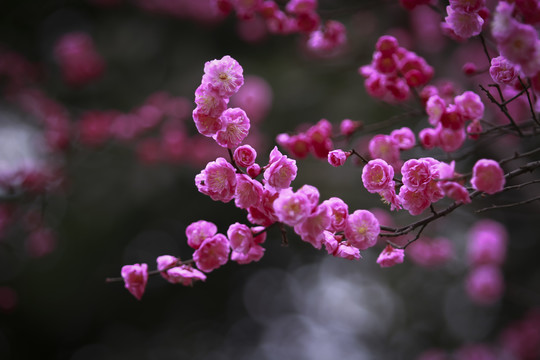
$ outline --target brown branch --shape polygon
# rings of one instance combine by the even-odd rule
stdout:
[[[526,204],[533,202],[537,200],[540,200],[540,196],[536,196],[536,197],[522,201],[508,204],[493,205],[488,207],[477,210],[474,212],[478,213],[490,210],[506,208],[523,205]]]

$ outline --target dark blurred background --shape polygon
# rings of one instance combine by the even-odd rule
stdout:
[[[196,191],[194,177],[210,159],[228,154],[210,141],[211,151],[192,145],[173,161],[160,161],[142,139],[159,140],[159,128],[126,140],[111,139],[91,147],[72,134],[68,145],[47,155],[46,163],[60,168],[62,181],[54,190],[26,196],[3,193],[3,201],[10,215],[0,240],[0,359],[411,359],[434,347],[457,357],[464,347],[480,344],[501,355],[501,332],[539,305],[538,234],[538,205],[531,204],[508,211],[495,211],[485,214],[507,225],[511,240],[504,269],[507,291],[501,300],[490,306],[475,305],[464,294],[463,280],[468,268],[464,256],[467,232],[477,219],[472,204],[429,226],[425,236],[444,236],[453,242],[456,255],[444,265],[426,269],[409,261],[391,269],[380,269],[375,261],[382,246],[366,251],[358,262],[334,258],[302,241],[290,231],[288,246],[282,246],[279,230],[269,231],[262,261],[241,266],[232,262],[208,275],[208,280],[191,288],[169,284],[160,277],[151,277],[141,302],[132,297],[120,282],[106,283],[105,278],[119,276],[121,265],[146,262],[154,270],[156,256],[171,254],[188,260],[192,253],[185,240],[185,226],[200,219],[214,222],[222,234],[234,222],[246,222],[244,212],[227,203],[215,202]],[[347,26],[349,44],[340,56],[326,58],[308,53],[303,34],[271,35],[256,27],[244,32],[234,14],[219,17],[202,11],[205,1],[45,1],[19,0],[0,3],[0,51],[17,53],[37,68],[33,86],[67,110],[69,123],[75,130],[88,110],[132,113],[153,94],[164,93],[180,107],[174,120],[191,139],[197,137],[190,115],[205,62],[229,54],[242,65],[245,75],[261,77],[272,90],[271,107],[253,127],[261,166],[265,164],[277,133],[293,132],[297,126],[327,118],[337,131],[340,120],[349,118],[380,127],[370,133],[388,133],[395,127],[408,126],[417,131],[427,125],[424,117],[394,117],[409,109],[377,102],[367,96],[357,68],[370,62],[376,39],[387,32],[396,35],[403,45],[425,57],[434,67],[436,80],[450,78],[465,89],[477,84],[460,73],[465,59],[478,59],[483,55],[475,38],[464,44],[456,44],[440,35],[437,16],[407,12],[395,1],[319,1],[320,16],[341,21]],[[296,189],[306,183],[319,187],[322,201],[332,196],[343,197],[351,209],[387,207],[361,187],[361,170],[352,163],[337,169],[311,157],[298,162],[299,174],[293,185]],[[0,100],[0,165],[7,167],[18,151],[29,157],[42,156],[32,139],[41,136],[43,125],[16,102],[6,80],[1,83],[5,94]],[[66,85],[53,49],[61,35],[75,31],[89,34],[106,67],[101,76],[82,86]],[[46,224],[50,238],[32,243],[28,238],[33,223]],[[468,144],[465,152],[492,153],[485,144]],[[405,157],[443,155],[414,148]],[[468,172],[475,158],[465,158],[457,170]],[[400,212],[394,215],[395,224],[406,224],[411,218]],[[359,136],[349,145],[365,150],[366,138]],[[477,208],[491,204],[481,199]],[[45,241],[44,250],[34,249]]]

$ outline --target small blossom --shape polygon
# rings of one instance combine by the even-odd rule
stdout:
[[[206,114],[198,107],[193,110],[192,117],[198,132],[203,135],[209,137],[214,136],[222,127],[222,122],[219,116],[215,116]]]
[[[378,192],[389,188],[391,184],[394,174],[394,169],[385,161],[381,159],[377,159],[373,160],[370,160],[364,167],[362,171],[362,179],[364,187],[371,193]]]
[[[420,190],[414,191],[410,189],[405,185],[401,186],[400,191],[398,196],[400,200],[400,202],[404,209],[408,210],[410,214],[414,216],[419,215],[426,209],[428,208],[431,203],[430,199],[428,195],[425,191]]]
[[[263,187],[261,183],[244,174],[236,174],[237,185],[236,185],[234,198],[235,204],[238,208],[245,209],[250,207],[257,206],[261,202],[263,190]]]
[[[285,189],[280,192],[278,197],[273,204],[276,215],[280,221],[290,226],[294,226],[305,220],[311,213],[312,206],[306,195],[301,192],[294,192],[290,189]]]
[[[473,168],[473,173],[471,183],[474,189],[485,192],[489,194],[493,194],[502,191],[505,183],[505,179],[503,171],[500,166],[499,163],[494,160],[486,159],[480,159],[475,164]]]
[[[484,105],[479,95],[474,92],[470,91],[466,91],[460,95],[459,95],[454,98],[454,102],[459,112],[464,118],[466,120],[474,120],[481,119],[484,114]]]
[[[320,204],[306,219],[294,227],[295,232],[300,236],[302,240],[311,243],[315,248],[320,249],[324,240],[324,230],[328,228],[331,222],[331,208],[326,204]]]
[[[387,245],[383,251],[380,254],[376,262],[382,267],[390,267],[399,264],[403,263],[405,254],[403,249],[397,249],[391,246],[392,245]]]
[[[250,126],[250,121],[245,112],[239,108],[230,108],[221,113],[220,119],[222,126],[220,130],[218,130],[214,137],[216,141],[220,146],[231,149],[236,147],[241,144],[248,134]]]
[[[231,260],[232,260],[240,264],[247,264],[251,262],[256,261],[255,262],[260,260],[264,254],[265,250],[262,246],[258,245],[253,245],[246,254],[238,251],[233,251],[231,254]]]
[[[413,191],[419,191],[424,190],[433,178],[430,163],[422,159],[410,159],[404,163],[401,169],[402,177],[403,184]]]
[[[209,196],[216,201],[228,202],[233,199],[235,194],[236,182],[236,173],[234,167],[225,159],[221,157],[212,162],[209,162],[204,170],[195,177],[195,182],[197,187],[200,192]]]
[[[379,223],[377,219],[370,211],[364,210],[357,210],[348,216],[345,231],[345,235],[349,244],[361,250],[366,249],[375,245],[380,231]]]
[[[220,96],[228,98],[235,94],[244,83],[243,70],[237,61],[226,54],[222,59],[209,61],[204,64],[204,74],[202,79],[202,83],[206,84],[217,91]]]
[[[198,113],[214,117],[215,118],[220,116],[222,112],[226,110],[227,106],[227,100],[219,95],[218,91],[208,86],[208,84],[202,84],[195,90],[195,102],[197,105],[197,111]]]
[[[397,165],[401,166],[400,165],[401,160],[400,159],[399,145],[391,136],[379,134],[374,136],[370,141],[368,146],[370,155],[372,159],[381,159],[385,161],[394,167]]]
[[[430,268],[442,265],[451,260],[454,255],[454,249],[453,244],[448,238],[441,237],[430,239],[423,237],[407,247],[407,255],[413,262],[421,266]]]
[[[410,149],[415,146],[416,141],[415,136],[411,129],[407,127],[402,127],[402,128],[394,130],[390,133],[390,137],[396,142],[401,150],[406,150]]]
[[[504,281],[502,273],[499,267],[494,265],[484,265],[473,268],[467,277],[465,282],[466,290],[471,299],[475,302],[482,305],[490,305],[498,301],[502,296],[504,289]]]
[[[466,138],[466,133],[464,128],[460,128],[456,130],[449,128],[445,128],[440,124],[435,130],[437,137],[436,142],[440,148],[447,152],[453,152],[459,149],[463,144]]]
[[[468,234],[467,251],[467,256],[470,263],[475,266],[485,264],[502,265],[506,259],[507,233],[503,225],[493,220],[485,219],[477,222],[471,229]]]
[[[217,232],[217,227],[214,223],[203,220],[199,220],[188,225],[185,231],[188,245],[194,249],[198,249],[203,241],[207,238],[214,236]]]
[[[419,136],[420,142],[425,149],[431,149],[439,145],[438,131],[436,129],[432,128],[424,128],[419,132]]]
[[[224,235],[219,233],[204,240],[199,247],[193,254],[193,259],[200,270],[204,272],[210,272],[227,263],[230,250],[229,240]]]
[[[297,174],[297,168],[295,160],[286,157],[288,156],[282,155],[275,146],[270,155],[270,163],[264,174],[264,178],[266,181],[266,186],[269,186],[274,189],[278,190],[288,188],[296,176]]]
[[[148,265],[144,263],[142,264],[126,265],[122,267],[121,271],[121,275],[125,283],[125,287],[133,296],[140,301],[144,293],[148,278]]]
[[[340,132],[342,135],[349,136],[353,134],[355,132],[360,128],[362,127],[362,123],[359,121],[354,121],[350,119],[345,119],[341,121],[340,126]]]
[[[337,232],[340,231],[344,231],[346,225],[346,221],[348,216],[348,206],[342,199],[335,197],[331,197],[331,198],[322,202],[322,204],[326,204],[331,210],[331,222],[328,228],[331,231]]]
[[[246,171],[249,176],[254,179],[255,178],[259,176],[261,172],[261,166],[255,163],[247,167]]]
[[[343,258],[349,260],[357,260],[361,258],[360,251],[358,248],[348,244],[347,242],[340,242],[337,247],[333,253],[335,257]]]
[[[501,85],[508,85],[512,83],[516,77],[517,73],[514,64],[509,61],[503,56],[499,56],[491,59],[491,63],[489,73],[494,82]]]
[[[453,32],[458,36],[462,38],[466,39],[479,34],[482,30],[482,25],[485,23],[481,16],[474,12],[466,12],[460,9],[454,9],[448,5],[446,9],[448,14],[445,18],[446,23]]]
[[[238,147],[234,150],[233,158],[237,165],[244,167],[248,167],[254,164],[256,159],[257,153],[255,149],[251,146],[246,144]]]
[[[328,160],[329,164],[335,167],[338,167],[343,165],[346,161],[350,153],[345,152],[342,150],[339,149],[331,151],[328,154]]]
[[[185,286],[192,286],[194,281],[206,281],[206,275],[200,271],[188,265],[180,265],[182,266],[174,267],[166,271],[167,277],[167,281],[173,284],[181,284]]]
[[[232,250],[238,252],[245,254],[249,252],[252,247],[256,245],[254,241],[253,235],[251,229],[246,225],[242,224],[238,223],[231,224],[227,232],[227,236],[229,240]]]

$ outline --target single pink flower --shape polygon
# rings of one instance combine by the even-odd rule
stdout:
[[[222,125],[221,129],[217,131],[214,137],[216,141],[220,146],[231,149],[235,148],[240,145],[247,136],[250,128],[250,121],[245,112],[239,108],[230,108],[221,113],[220,120]]]
[[[126,265],[122,267],[121,271],[121,275],[125,283],[125,287],[133,296],[140,301],[144,293],[148,278],[148,265],[144,263],[142,264]]]
[[[182,265],[177,267],[174,267],[166,271],[166,276],[167,281],[173,284],[181,284],[185,286],[192,286],[194,281],[206,281],[206,275],[200,271],[188,265]]]
[[[216,201],[228,202],[234,198],[235,190],[237,184],[236,179],[236,172],[233,166],[223,158],[219,157],[214,162],[209,162],[204,170],[195,177],[195,182],[197,187],[200,192],[209,196]]]
[[[215,89],[211,87],[206,84],[202,84],[195,90],[195,102],[197,105],[197,113],[207,115],[215,118],[221,116],[222,112],[227,109],[227,102],[226,98],[222,97]]]
[[[401,164],[399,145],[391,136],[379,134],[374,136],[370,141],[368,146],[369,148],[370,157],[373,159],[382,159],[390,165],[394,167]]]
[[[214,136],[222,127],[222,122],[219,116],[210,115],[206,114],[198,107],[193,110],[192,116],[196,127],[198,132],[203,135],[209,137]]]
[[[337,247],[333,253],[333,256],[346,259],[349,260],[357,260],[361,258],[360,251],[358,248],[348,244],[348,243],[343,241],[338,244]]]
[[[246,254],[244,253],[236,251],[232,251],[231,256],[231,260],[236,262],[239,264],[247,264],[251,262],[256,261],[255,262],[260,260],[264,254],[265,250],[262,246],[258,245],[253,245]]]
[[[500,85],[508,85],[512,83],[515,79],[517,75],[515,65],[502,56],[499,56],[491,59],[491,64],[489,69],[489,73],[494,82]]]
[[[219,95],[225,98],[229,98],[238,91],[243,84],[244,83],[243,70],[239,63],[230,56],[226,55],[222,59],[209,61],[204,64],[204,74],[202,78],[202,83],[206,84],[217,91]]]
[[[456,130],[449,128],[445,128],[439,124],[435,131],[437,138],[436,142],[440,148],[447,152],[453,152],[459,149],[463,144],[466,138],[466,133],[463,127]]]
[[[320,204],[305,220],[294,226],[294,231],[300,236],[302,240],[311,243],[315,248],[320,249],[324,240],[324,232],[329,226],[331,222],[331,210],[327,204]]]
[[[295,159],[290,159],[277,150],[275,146],[270,155],[270,163],[264,172],[264,178],[266,181],[265,186],[278,190],[284,189],[289,187],[291,183],[297,175],[297,168]]]
[[[342,199],[335,197],[331,197],[331,198],[322,202],[322,204],[326,204],[331,210],[331,222],[328,228],[331,231],[337,232],[340,231],[344,231],[346,225],[346,221],[348,216],[348,206]]]
[[[484,111],[485,107],[479,95],[474,92],[470,91],[466,91],[459,95],[455,96],[454,101],[458,111],[463,117],[466,121],[473,120],[481,119],[484,115]]]
[[[390,133],[390,137],[396,142],[401,150],[406,150],[410,149],[415,146],[416,141],[415,136],[411,129],[407,127],[402,127],[402,128],[394,130]]]
[[[490,305],[496,302],[501,298],[505,288],[503,275],[499,267],[494,265],[481,265],[481,266],[473,268],[465,280],[465,285],[467,293],[473,302],[483,305]]]
[[[349,244],[361,250],[366,249],[375,245],[380,231],[379,223],[376,217],[369,210],[356,210],[347,217],[347,222],[345,228],[345,235]]]
[[[397,264],[403,263],[405,254],[403,249],[397,249],[391,246],[392,245],[387,245],[380,254],[376,262],[382,267],[391,267]]]
[[[427,161],[423,159],[410,159],[404,163],[401,169],[402,177],[402,181],[405,186],[412,191],[419,191],[424,190],[433,179],[431,168],[431,164]]]
[[[405,185],[400,188],[399,196],[400,202],[404,209],[408,210],[410,214],[414,216],[419,215],[426,209],[428,208],[431,203],[429,196],[424,190],[420,190],[416,191],[411,190]]]
[[[389,188],[392,182],[394,174],[394,170],[392,166],[388,164],[385,160],[381,159],[374,159],[376,160],[371,160],[363,167],[362,174],[362,181],[365,188],[371,193],[382,191]]]
[[[465,39],[469,38],[476,35],[480,34],[484,21],[478,13],[474,12],[466,12],[460,9],[454,9],[448,5],[446,9],[448,14],[445,18],[446,23],[453,32],[458,36]]]
[[[354,121],[350,119],[345,119],[341,121],[340,126],[340,132],[342,135],[349,136],[353,134],[360,128],[362,127],[362,123],[359,121]]]
[[[228,239],[222,234],[218,233],[212,237],[205,239],[197,250],[193,254],[193,259],[200,270],[204,272],[210,272],[227,263],[230,251],[230,245]]]
[[[507,240],[508,236],[505,227],[500,223],[493,220],[486,219],[478,221],[468,232],[467,252],[467,256],[469,263],[475,266],[485,264],[502,265],[506,259],[507,245]]]
[[[493,194],[499,192],[504,188],[505,182],[504,172],[497,161],[488,159],[480,159],[475,164],[473,168],[473,173],[471,181],[472,186],[476,190],[485,192],[489,194]]]
[[[187,242],[189,246],[195,249],[199,248],[201,243],[207,238],[214,236],[217,232],[217,227],[214,223],[203,220],[199,220],[188,225],[185,232],[187,238]]]
[[[254,164],[257,156],[256,150],[251,146],[246,144],[238,147],[234,150],[233,158],[237,165],[244,167],[248,167]]]
[[[232,250],[238,252],[245,254],[249,252],[252,247],[256,245],[253,236],[251,229],[247,225],[243,224],[236,222],[238,223],[231,224],[228,229],[227,234]]]
[[[346,161],[350,153],[344,151],[340,149],[335,149],[337,150],[330,151],[328,154],[328,163],[333,166],[336,167],[343,166]]]
[[[432,128],[424,128],[419,132],[419,136],[420,142],[425,149],[431,149],[437,146],[439,146],[439,141],[438,132],[436,129]]]
[[[263,191],[263,187],[261,183],[244,174],[236,174],[237,185],[236,185],[234,198],[235,204],[238,208],[246,209],[250,207],[257,206],[261,202]]]

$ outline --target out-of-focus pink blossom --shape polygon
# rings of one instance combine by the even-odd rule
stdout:
[[[499,192],[504,188],[505,182],[504,172],[497,161],[489,159],[480,159],[475,164],[473,168],[473,173],[471,183],[474,189],[485,192],[489,194],[493,194]]]
[[[502,224],[490,219],[479,220],[468,232],[467,257],[470,263],[475,266],[485,264],[502,265],[506,257],[507,237],[508,237],[506,229]]]
[[[390,134],[390,136],[399,146],[400,150],[406,150],[410,149],[415,146],[416,141],[415,136],[411,129],[407,127],[401,127],[403,128],[393,130]]]
[[[471,269],[471,270],[466,279],[465,285],[467,293],[474,302],[483,305],[490,305],[498,301],[502,296],[505,287],[502,273],[499,267],[494,265],[482,265]]]
[[[445,18],[446,23],[453,32],[458,36],[465,39],[469,38],[476,35],[480,34],[484,21],[481,16],[474,12],[466,12],[460,9],[454,9],[450,6],[447,6],[446,10],[448,15]]]
[[[144,263],[142,264],[126,265],[122,267],[121,271],[121,275],[125,283],[125,287],[133,296],[140,301],[144,293],[148,278],[148,265]]]

